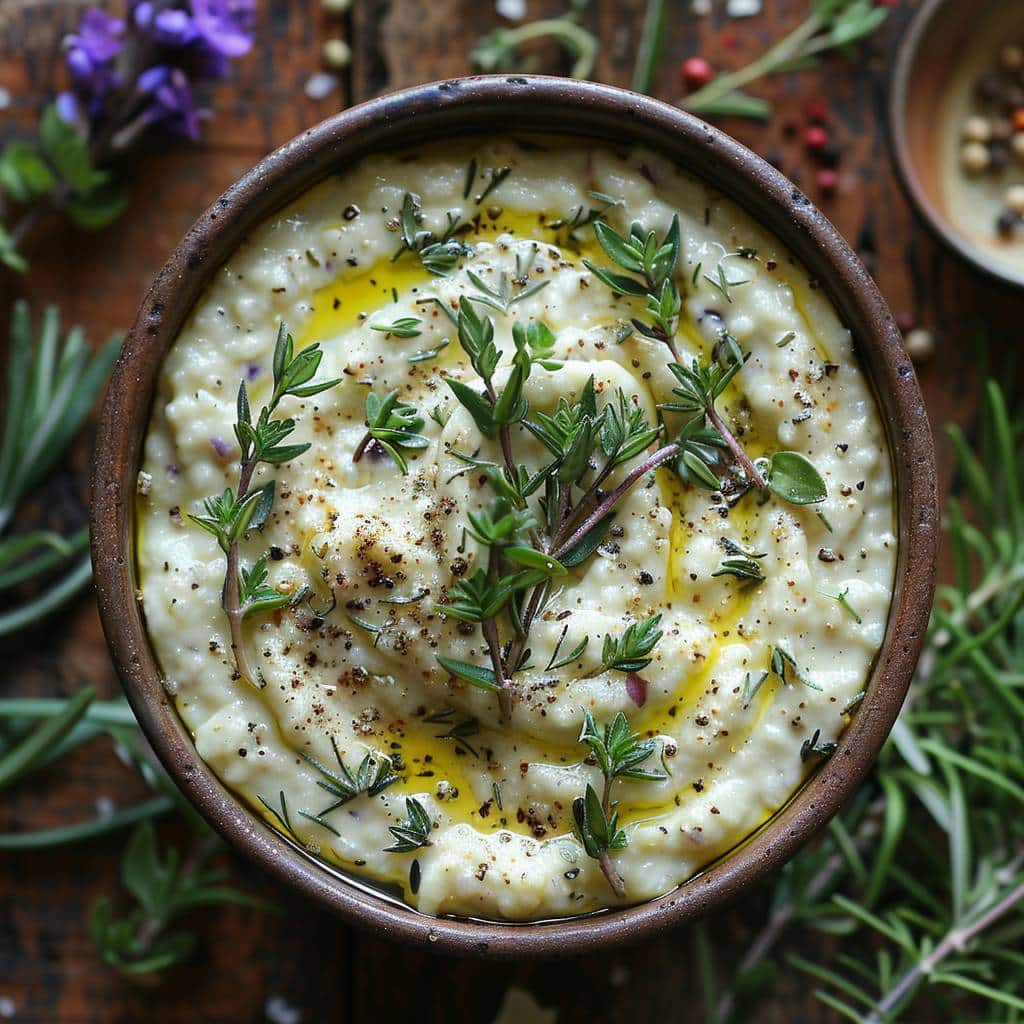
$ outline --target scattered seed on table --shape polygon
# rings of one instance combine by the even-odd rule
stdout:
[[[322,55],[323,61],[326,66],[333,69],[343,69],[349,65],[351,58],[351,49],[345,41],[339,38],[333,38],[326,41],[323,46]]]
[[[914,363],[924,363],[933,356],[935,351],[935,340],[933,332],[925,328],[918,327],[912,330],[905,336],[904,343],[906,351]]]

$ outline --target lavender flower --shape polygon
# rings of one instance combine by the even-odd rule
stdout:
[[[138,78],[138,92],[149,100],[136,124],[140,125],[161,124],[173,134],[180,135],[197,142],[200,137],[200,123],[203,113],[196,104],[188,77],[182,69],[168,65],[156,65],[143,72]]]
[[[246,54],[253,45],[254,0],[174,0],[164,2],[130,0],[129,22],[92,7],[83,13],[78,32],[67,38],[67,61],[73,88],[59,97],[58,111],[62,119],[83,129],[88,137],[102,139],[100,158],[130,148],[151,125],[197,142],[202,120],[207,114],[196,97],[196,86],[226,77],[231,60]]]
[[[123,189],[114,172],[153,130],[198,142],[203,120],[211,115],[202,105],[202,87],[227,76],[232,62],[252,49],[255,0],[125,0],[125,17],[118,17],[96,6],[83,10],[76,30],[63,40],[70,84],[42,114],[37,136],[30,144],[18,139],[0,147],[5,174],[0,184],[0,204],[26,207],[12,227],[0,216],[0,265],[21,272],[28,266],[19,246],[47,206],[63,212],[82,229],[97,230],[118,217],[126,204]],[[26,145],[38,156],[34,163],[23,158]]]
[[[190,0],[196,27],[209,47],[228,58],[237,58],[246,54],[252,46],[253,40],[251,29],[255,5],[253,0]]]
[[[78,32],[68,37],[65,43],[73,50],[78,50],[94,65],[106,63],[113,59],[122,49],[121,37],[125,29],[124,20],[112,16],[97,8],[89,8],[83,13]]]

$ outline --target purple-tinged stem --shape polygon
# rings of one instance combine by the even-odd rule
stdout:
[[[553,553],[553,558],[560,559],[587,535],[595,527],[610,514],[614,507],[635,483],[653,469],[679,454],[681,448],[678,443],[672,443],[661,448],[632,470],[620,484],[602,500],[594,510]]]
[[[244,612],[240,597],[240,572],[238,542],[234,542],[228,550],[225,589],[225,609],[229,623],[232,652],[238,674],[254,686],[260,687],[260,677],[249,665],[242,627]],[[239,482],[239,488],[236,500],[240,501],[247,495],[255,466],[255,462],[251,460],[242,465]]]
[[[748,479],[759,489],[763,489],[768,485],[740,444],[728,429],[711,404],[709,404],[705,414],[713,427],[718,431],[725,441],[734,457],[741,467]]]

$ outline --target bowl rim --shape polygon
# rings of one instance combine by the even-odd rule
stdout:
[[[124,342],[103,406],[95,448],[91,514],[93,563],[100,616],[115,666],[140,725],[167,772],[205,819],[234,846],[265,869],[358,926],[439,952],[511,958],[572,955],[648,937],[721,906],[753,882],[778,868],[850,798],[870,768],[900,710],[925,634],[933,595],[939,519],[932,438],[921,394],[893,318],[863,265],[837,231],[798,189],[765,161],[711,125],[658,100],[605,85],[543,76],[474,76],[417,86],[350,108],[309,129],[262,160],[203,213],[158,273]],[[494,134],[494,114],[501,114],[501,132],[523,130],[648,145],[717,187],[765,225],[815,275],[852,331],[889,435],[900,535],[890,619],[865,697],[831,758],[752,838],[681,886],[652,901],[587,917],[523,924],[430,917],[349,884],[296,848],[232,795],[201,759],[166,693],[148,640],[133,579],[133,506],[144,433],[162,358],[207,282],[250,229],[343,164],[382,149],[397,148],[441,135]]]
[[[908,115],[908,98],[911,80],[922,46],[936,18],[958,0],[924,0],[906,26],[898,44],[890,75],[886,113],[886,133],[898,179],[916,211],[934,237],[968,265],[990,279],[1019,288],[1024,287],[1024,269],[1015,272],[1005,265],[985,261],[983,249],[970,243],[934,203],[923,186],[904,128]]]

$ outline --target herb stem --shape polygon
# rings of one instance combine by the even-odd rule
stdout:
[[[602,851],[597,859],[600,867],[603,873],[615,895],[619,898],[625,898],[625,890],[624,881],[612,862],[610,856],[607,851]]]
[[[553,553],[553,558],[560,559],[578,543],[609,514],[621,499],[636,482],[649,472],[678,454],[681,449],[678,443],[674,442],[658,450],[633,469],[618,486],[603,499],[594,510]]]
[[[161,795],[108,816],[97,816],[74,824],[30,832],[0,834],[0,851],[34,849],[70,844],[104,835],[169,812],[175,808],[175,803],[170,797]]]
[[[595,477],[578,503],[559,519],[559,526],[550,546],[555,549],[560,546],[566,535],[585,514],[591,505],[596,500],[601,486],[614,467],[616,451],[612,457],[608,458],[603,468]]]
[[[225,609],[229,624],[232,651],[237,673],[252,685],[261,688],[263,684],[259,676],[253,672],[248,659],[242,625],[245,610],[240,601],[240,571],[238,542],[234,541],[230,546],[227,556],[227,567],[225,585]],[[240,474],[237,501],[241,501],[248,495],[255,464],[255,459],[248,459],[242,466]]]
[[[517,49],[524,44],[533,40],[547,37],[556,41],[576,57],[569,76],[576,79],[586,79],[592,73],[597,52],[597,41],[590,32],[565,17],[539,20],[516,28],[506,30],[502,34],[504,44],[511,48]]]
[[[963,951],[971,940],[1015,908],[1024,900],[1024,881],[1020,881],[1018,885],[1007,893],[986,911],[969,924],[961,924],[951,929],[932,951],[906,971],[882,999],[878,1001],[864,1019],[866,1024],[881,1024],[892,1019],[891,1014],[922,979],[930,975],[939,963],[951,953]],[[1012,863],[1006,867],[1015,874],[1024,858],[1024,846],[1022,846]]]
[[[509,722],[512,714],[511,681],[506,675],[502,661],[501,644],[496,621],[492,616],[481,621],[481,630],[488,647],[488,651],[498,688],[499,718],[502,723]],[[489,553],[488,576],[492,579],[498,576],[500,555],[497,548],[492,546]]]
[[[507,668],[509,675],[514,673],[525,649],[526,640],[533,621],[542,606],[547,594],[549,583],[544,581],[534,587],[524,611],[521,623],[522,635],[513,640],[510,646],[506,660]]]
[[[713,402],[709,402],[706,408],[706,414],[710,423],[719,433],[725,441],[736,460],[742,468],[748,480],[758,488],[763,490],[767,486],[764,479],[755,466],[753,462],[720,417],[714,407]]]
[[[512,448],[510,428],[508,424],[502,424],[499,429],[499,434],[500,444],[504,460],[511,479],[516,479],[516,465],[514,455]]]
[[[812,13],[788,35],[764,52],[761,57],[734,72],[719,75],[707,85],[681,100],[679,105],[692,113],[699,114],[713,107],[718,100],[769,73],[777,66],[792,60],[802,53],[816,52],[824,46],[817,46],[805,51],[805,47],[825,23],[817,13]]]
[[[368,429],[354,451],[352,459],[353,463],[358,463],[362,457],[372,440],[372,433]]]

